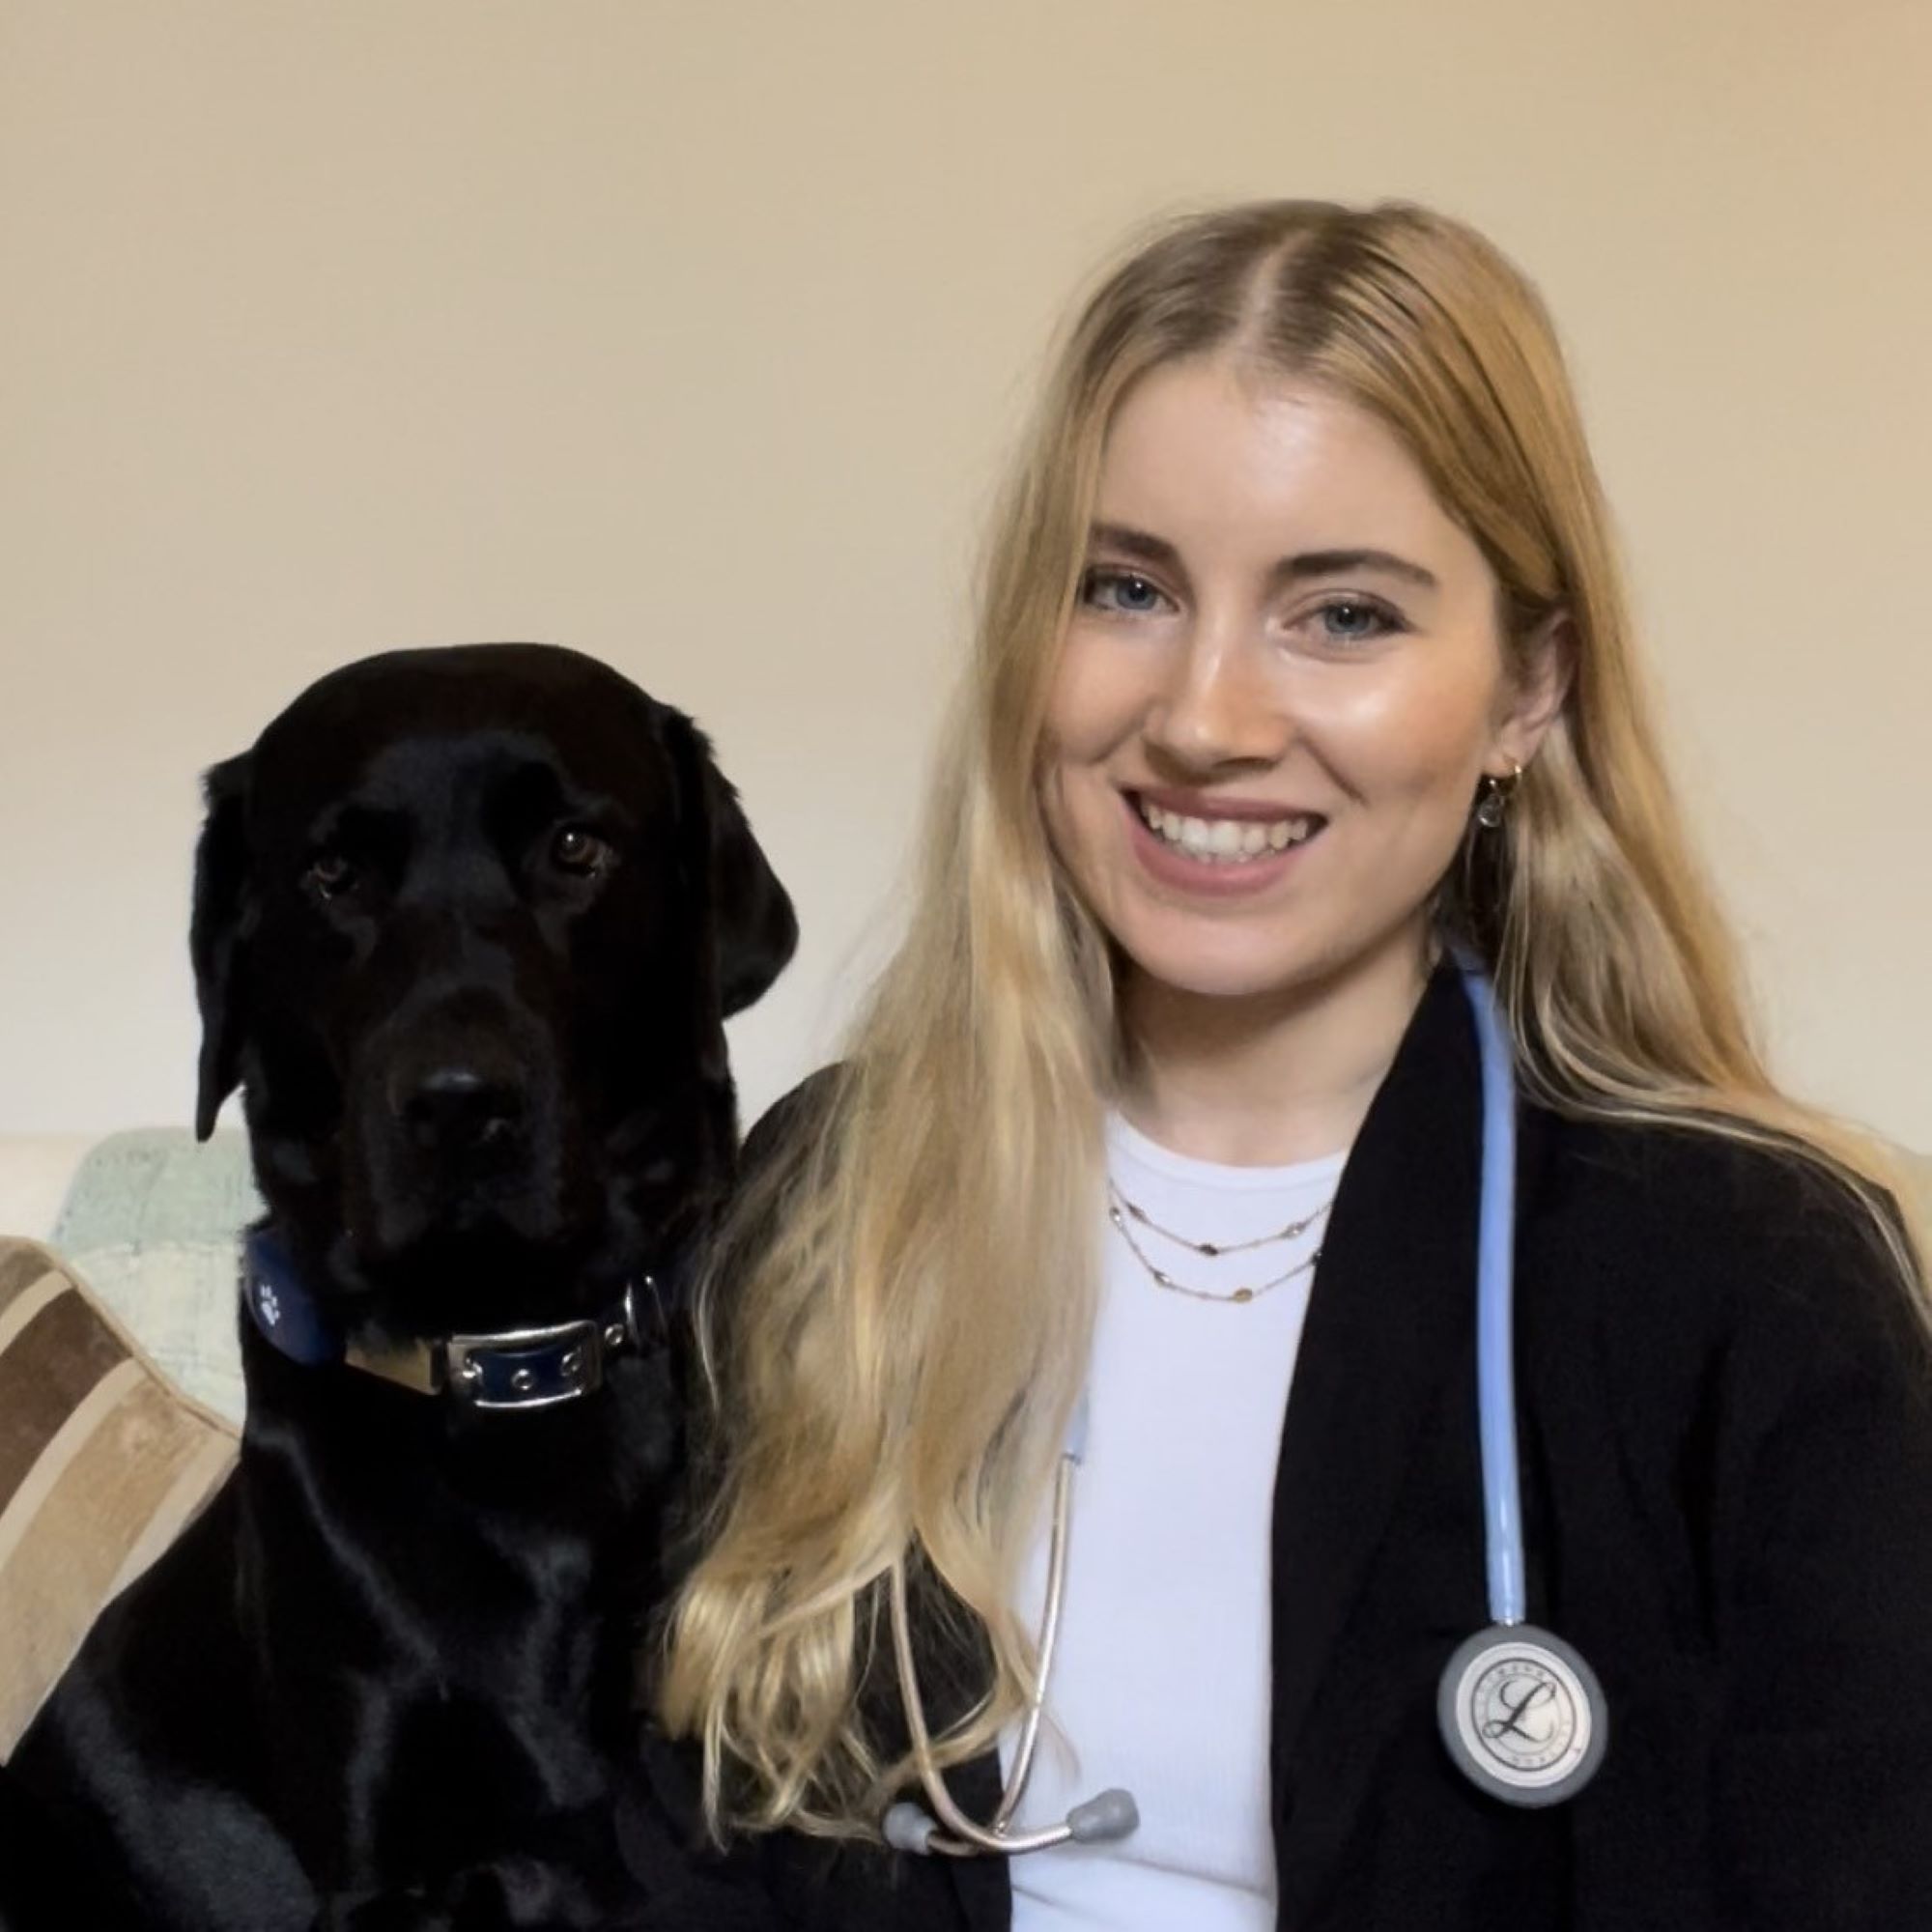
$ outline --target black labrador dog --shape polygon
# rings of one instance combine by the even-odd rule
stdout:
[[[157,1567],[107,1611],[13,1762],[23,1791],[86,1845],[56,1924],[97,1927],[114,1918],[191,1932],[307,1932],[307,1927],[579,1927],[654,1921],[615,1854],[611,1803],[677,1447],[678,1390],[661,1333],[673,1276],[731,1176],[737,1128],[722,1022],[761,995],[794,950],[792,909],[695,724],[592,659],[547,645],[482,645],[386,654],[326,676],[270,724],[252,750],[210,772],[191,944],[203,1023],[197,1132],[240,1085],[267,1219],[250,1234],[243,1281],[247,1422],[237,1473]]]

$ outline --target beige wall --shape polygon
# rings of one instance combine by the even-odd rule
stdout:
[[[1925,582],[1932,522],[1932,7],[1923,0],[1188,0],[926,5],[917,0],[0,0],[0,1131],[185,1119],[193,1025],[182,938],[196,774],[326,666],[392,643],[535,636],[596,650],[709,723],[805,915],[801,964],[737,1037],[753,1105],[824,1053],[901,849],[942,682],[964,627],[970,555],[990,480],[1048,327],[1076,280],[1131,222],[1200,198],[1275,192],[1429,197],[1484,224],[1541,278],[1566,328],[1629,547],[1689,795],[1754,957],[1781,1066],[1800,1089],[1932,1148],[1932,617]]]

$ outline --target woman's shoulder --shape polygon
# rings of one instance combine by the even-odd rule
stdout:
[[[753,1176],[821,1122],[837,1092],[844,1062],[832,1062],[812,1071],[764,1108],[743,1139],[740,1156],[741,1173]]]
[[[1927,1329],[1915,1284],[1903,1275],[1900,1209],[1881,1189],[1862,1190],[1809,1149],[1750,1138],[1722,1124],[1562,1119],[1542,1115],[1543,1166],[1536,1184],[1533,1236],[1555,1264],[1596,1280],[1623,1308],[1680,1332],[1687,1323],[1715,1336],[1757,1335],[1798,1348],[1925,1357]]]
[[[1851,1188],[1822,1156],[1802,1144],[1783,1142],[1747,1126],[1719,1120],[1679,1122],[1581,1117],[1532,1108],[1549,1149],[1550,1179],[1562,1198],[1601,1197],[1620,1209],[1692,1221],[1737,1223],[1776,1239],[1843,1233],[1862,1212]]]

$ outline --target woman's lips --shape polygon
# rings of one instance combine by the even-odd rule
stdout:
[[[1293,868],[1326,824],[1320,815],[1255,801],[1196,800],[1187,795],[1151,791],[1121,794],[1129,824],[1129,842],[1140,865],[1153,879],[1169,889],[1207,898],[1241,897],[1266,891]],[[1149,824],[1149,811],[1158,814],[1165,830],[1179,822],[1179,840]],[[1259,852],[1253,848],[1258,838],[1267,841]],[[1182,802],[1195,808],[1185,811],[1176,809]]]

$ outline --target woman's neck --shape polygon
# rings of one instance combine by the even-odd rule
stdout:
[[[1287,1165],[1335,1152],[1351,1145],[1417,1006],[1429,971],[1426,952],[1410,933],[1328,980],[1253,998],[1220,998],[1190,993],[1131,974],[1122,987],[1121,1009],[1133,1049],[1121,1097],[1122,1111],[1133,1125],[1164,1148],[1191,1157],[1227,1165]]]

